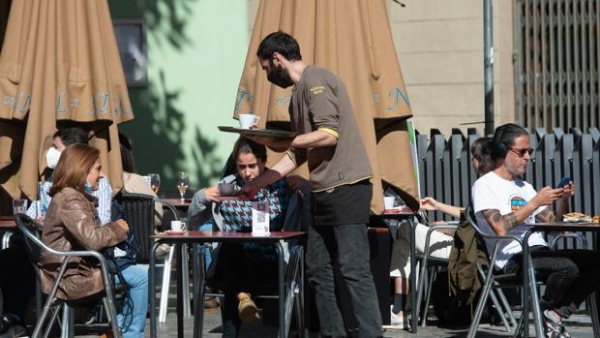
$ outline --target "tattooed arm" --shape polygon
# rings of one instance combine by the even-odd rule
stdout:
[[[496,234],[501,236],[506,234],[512,229],[521,224],[540,207],[546,205],[550,205],[562,195],[562,189],[553,189],[549,187],[544,187],[536,195],[523,206],[514,212],[507,214],[501,215],[499,209],[490,209],[482,210],[483,215]],[[536,218],[542,221],[546,222],[554,220],[554,212],[550,210],[546,209],[536,215]]]

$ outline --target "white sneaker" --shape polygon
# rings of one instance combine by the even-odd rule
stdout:
[[[393,306],[390,306],[390,325],[384,325],[384,328],[389,329],[403,329],[408,328],[408,322],[406,317],[402,314],[398,315],[393,312]]]

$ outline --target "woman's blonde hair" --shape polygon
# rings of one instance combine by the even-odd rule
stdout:
[[[98,149],[92,147],[84,144],[73,144],[66,147],[62,152],[53,174],[54,181],[49,193],[50,196],[53,196],[64,188],[69,187],[84,193],[87,176],[96,162],[100,157],[100,153]]]

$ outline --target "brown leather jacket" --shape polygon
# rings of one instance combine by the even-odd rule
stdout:
[[[109,223],[103,226],[100,223],[95,205],[96,199],[71,188],[66,188],[53,196],[45,218],[42,237],[42,241],[51,248],[61,251],[88,250],[98,251],[118,243],[126,239],[127,231],[115,223]],[[69,265],[61,282],[57,294],[58,299],[76,300],[93,296],[102,292],[104,288],[100,269],[96,260],[90,257],[71,257]],[[47,294],[54,283],[63,258],[43,251],[41,258],[41,264],[40,275],[42,291]]]

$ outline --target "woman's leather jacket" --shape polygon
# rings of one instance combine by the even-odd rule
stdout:
[[[126,239],[127,231],[120,226],[113,222],[101,226],[95,205],[97,202],[95,198],[71,188],[65,188],[53,197],[47,211],[43,228],[42,241],[51,248],[61,251],[87,250],[98,251],[116,244]],[[104,286],[100,269],[97,261],[90,257],[70,257],[70,262],[57,292],[57,298],[68,300],[77,300],[90,297],[103,292]],[[40,275],[42,292],[48,293],[54,283],[63,258],[43,251],[41,258],[41,266]]]

